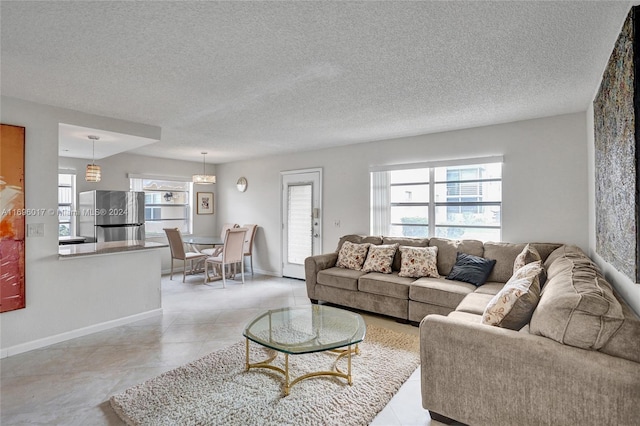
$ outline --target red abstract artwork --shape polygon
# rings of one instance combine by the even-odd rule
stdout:
[[[0,312],[4,312],[24,308],[25,304],[25,220],[24,167],[25,127],[1,124],[0,129],[0,202],[1,217],[0,226]]]

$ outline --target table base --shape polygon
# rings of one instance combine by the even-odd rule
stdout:
[[[298,377],[290,381],[289,368],[289,354],[284,352],[285,360],[285,369],[270,364],[276,359],[279,352],[275,350],[272,356],[264,360],[254,363],[250,363],[249,354],[249,339],[246,337],[246,363],[245,361],[246,372],[253,368],[265,368],[279,372],[284,375],[284,396],[288,396],[293,385],[305,379],[321,376],[333,376],[346,379],[348,384],[352,386],[353,382],[351,371],[352,357],[352,353],[357,355],[361,353],[357,343],[353,349],[351,344],[345,349],[336,349],[327,351],[338,354],[333,366],[334,371],[321,371],[308,373]],[[348,363],[347,373],[343,372],[337,366],[338,360],[347,355]]]

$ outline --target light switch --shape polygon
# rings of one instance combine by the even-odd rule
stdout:
[[[27,237],[44,237],[44,223],[35,223],[31,224],[27,224]]]

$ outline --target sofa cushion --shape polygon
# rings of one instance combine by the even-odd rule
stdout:
[[[319,271],[317,277],[317,283],[328,286],[348,290],[357,291],[358,287],[358,280],[361,276],[367,274],[363,272],[354,270],[336,267],[333,267]]]
[[[490,273],[496,262],[494,259],[488,259],[464,253],[458,253],[456,262],[450,273],[445,279],[467,282],[479,286],[485,283],[490,274]]]
[[[355,244],[345,240],[339,252],[336,266],[354,270],[361,270],[366,258],[370,243]]]
[[[494,295],[498,293],[504,287],[505,283],[499,282],[493,282],[487,281],[486,283],[476,288],[474,292],[483,294],[487,294]]]
[[[543,273],[543,268],[541,264],[541,259],[536,261],[526,264],[517,270],[501,291],[493,297],[485,309],[482,319],[483,324],[491,325],[514,330],[519,330],[528,323],[539,300],[540,296],[540,278]]]
[[[587,257],[585,253],[578,247],[574,245],[562,245],[555,250],[551,252],[544,262],[545,269],[547,270],[548,278],[551,278],[552,274],[551,270],[553,269],[552,266],[557,259],[564,257],[568,254],[574,254],[581,255]],[[560,267],[566,268],[570,267],[569,264],[563,263],[559,263],[554,266],[556,270]]]
[[[543,265],[550,254],[558,248],[564,244],[552,243],[530,243],[530,245],[536,249],[540,255],[543,262]]]
[[[490,302],[494,296],[486,294],[478,293],[471,293],[464,297],[464,298],[457,307],[456,310],[457,311],[470,313],[482,316],[484,312],[486,307]]]
[[[466,295],[473,292],[476,287],[472,284],[456,281],[447,281],[443,279],[429,278],[420,278],[413,282],[410,287],[409,294],[410,299],[418,302],[427,303],[452,309],[456,308]]]
[[[626,303],[618,298],[622,308],[625,319],[621,327],[607,342],[599,351],[614,356],[640,363],[640,320],[632,311]]]
[[[382,244],[398,244],[398,246],[423,247],[429,247],[429,238],[419,238],[397,237],[383,237]],[[394,271],[399,271],[401,267],[401,254],[398,250],[395,255],[392,267]]]
[[[398,247],[397,243],[389,245],[370,245],[366,259],[362,268],[362,272],[379,272],[387,274],[392,273],[392,263]]]
[[[489,276],[487,281],[493,281],[506,283],[510,279],[514,272],[514,262],[519,254],[521,253],[526,246],[526,244],[517,244],[498,242],[486,242],[484,245],[484,254],[481,256],[487,259],[496,260],[496,263]]]
[[[399,251],[400,249],[402,260],[399,275],[401,277],[415,277],[413,278],[428,277],[439,278],[436,261],[437,260],[438,247],[414,247],[400,246]]]
[[[397,273],[388,274],[373,272],[360,277],[358,281],[358,290],[362,292],[402,299],[408,299],[410,284],[416,279],[399,277]]]
[[[373,244],[377,245],[382,244],[382,237],[376,236],[368,236],[352,234],[347,234],[349,235],[342,236],[339,241],[335,252],[339,252],[341,248],[345,241],[348,241],[355,244],[359,244],[366,243]]]
[[[450,318],[462,320],[475,323],[481,323],[482,319],[482,316],[477,314],[468,313],[468,312],[457,311],[453,311],[446,316],[450,317]]]
[[[541,296],[540,302],[533,314],[530,324],[531,333],[547,337],[561,343],[585,349],[601,349],[620,327],[624,319],[621,305],[616,299],[612,289],[593,262],[576,246],[562,246],[549,256],[547,263],[552,259],[547,269],[548,279]]]
[[[458,252],[466,253],[478,256],[483,256],[484,249],[482,241],[474,240],[452,240],[434,237],[429,240],[429,246],[438,246],[438,257],[437,259],[438,271],[441,276],[447,276],[450,272],[456,262]]]

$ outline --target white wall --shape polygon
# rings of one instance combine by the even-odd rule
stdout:
[[[211,189],[216,193],[215,216],[195,216],[197,234],[216,234],[224,222],[257,223],[260,227],[256,236],[254,265],[258,271],[277,275],[281,273],[280,171],[322,167],[324,175],[323,213],[324,230],[322,238],[325,252],[334,250],[339,237],[346,233],[369,233],[369,166],[378,165],[503,155],[505,160],[503,172],[503,240],[512,242],[539,241],[573,243],[592,253],[595,246],[592,112],[580,113],[464,130],[375,142],[218,165],[215,172],[219,183]],[[0,347],[4,350],[98,324],[159,309],[161,305],[159,289],[160,260],[154,251],[60,261],[57,256],[57,217],[27,217],[27,223],[45,223],[45,238],[27,238],[26,309],[0,314]],[[57,206],[58,126],[60,122],[159,139],[158,128],[1,97],[1,122],[26,127],[26,203],[29,208],[53,208]],[[129,187],[125,173],[190,175],[199,164],[121,154],[104,160],[105,185],[125,189]],[[636,310],[640,312],[640,287],[601,262],[609,278]],[[60,167],[84,169],[84,160],[61,159]],[[236,190],[235,183],[241,175],[248,179],[248,190],[242,194]],[[157,274],[139,273],[142,263],[150,264]],[[340,220],[340,228],[333,225],[335,220]]]
[[[129,190],[129,173],[147,175],[155,175],[171,177],[190,178],[195,173],[202,173],[202,163],[175,160],[143,156],[125,153],[121,153],[107,158],[97,160],[96,164],[100,164],[102,171],[102,180],[98,183],[89,183],[84,180],[84,172],[89,160],[64,157],[59,157],[59,165],[60,169],[74,170],[77,174],[77,192],[99,189],[108,190]],[[193,211],[193,234],[202,236],[217,235],[221,232],[215,225],[215,215],[198,215]],[[216,200],[216,185],[194,185],[192,205],[196,208],[196,192],[214,192],[214,208]],[[170,252],[168,248],[159,249],[162,255],[162,273],[170,271]],[[149,241],[168,243],[165,237],[159,238],[150,238]],[[207,164],[207,173],[215,174],[215,166]],[[179,269],[180,262],[176,262],[176,268]]]
[[[375,142],[218,165],[217,174],[220,182],[217,186],[218,204],[217,227],[224,222],[257,223],[260,227],[256,236],[254,263],[256,270],[276,275],[281,274],[280,172],[286,170],[323,167],[323,252],[334,251],[340,235],[354,233],[369,234],[369,166],[503,155],[503,240],[511,242],[535,241],[572,243],[588,250],[588,213],[586,125],[584,112],[553,117],[471,129]],[[248,178],[248,190],[242,194],[236,190],[235,184],[240,175]],[[340,220],[340,228],[334,226],[334,220]]]
[[[640,284],[636,283],[631,279],[617,270],[610,264],[602,259],[596,252],[596,235],[595,212],[595,145],[593,109],[593,105],[591,104],[586,114],[587,126],[589,177],[588,185],[589,197],[589,254],[596,262],[603,272],[608,281],[612,283],[623,297],[636,313],[640,315]]]
[[[161,312],[160,279],[160,253],[152,250],[140,252],[63,260],[58,260],[57,215],[47,215],[26,218],[27,223],[44,223],[45,237],[26,237],[26,308],[0,314],[0,356],[15,353],[75,335],[83,330],[87,332],[108,323],[113,323],[126,318],[138,318],[147,314]],[[27,208],[57,210],[58,126],[60,122],[156,139],[160,139],[160,128],[107,118],[33,103],[2,96],[0,100],[0,122],[25,127],[25,198]]]

